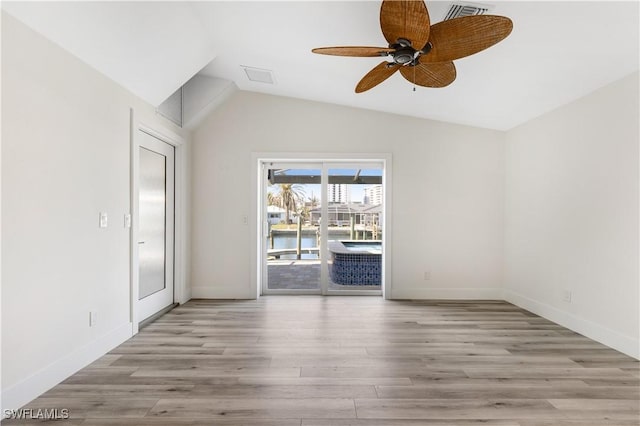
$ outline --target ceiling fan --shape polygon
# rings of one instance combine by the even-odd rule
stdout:
[[[399,70],[403,77],[416,85],[427,87],[444,87],[452,83],[456,77],[456,70],[453,61],[479,52],[501,41],[511,33],[513,26],[512,21],[507,17],[491,15],[466,16],[447,20],[431,25],[428,10],[423,0],[383,0],[380,11],[380,25],[383,34],[388,43],[388,47],[342,46],[338,47],[324,47],[312,49],[314,53],[329,55],[359,57],[389,57],[391,61],[383,61],[366,74],[356,86],[355,92],[359,93],[369,90],[382,82]]]

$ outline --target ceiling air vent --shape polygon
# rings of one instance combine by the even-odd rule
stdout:
[[[271,70],[255,68],[244,66],[242,66],[247,76],[250,81],[260,82],[268,84],[275,84],[275,79],[272,71]]]
[[[443,20],[448,20],[461,17],[485,14],[491,7],[487,5],[483,5],[470,3],[452,3]]]

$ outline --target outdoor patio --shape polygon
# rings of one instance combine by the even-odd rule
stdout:
[[[299,260],[283,259],[281,260],[270,260],[268,263],[268,283],[269,289],[320,289],[320,271],[321,265],[319,260]],[[329,290],[380,290],[382,286],[362,285],[341,285],[329,282]]]

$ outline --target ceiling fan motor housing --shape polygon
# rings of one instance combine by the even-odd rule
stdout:
[[[397,50],[392,53],[393,61],[398,64],[403,65],[410,63],[414,60],[416,50],[410,47],[406,47]]]
[[[432,46],[430,42],[426,44],[422,50],[417,50],[413,48],[410,41],[405,39],[399,39],[397,43],[389,46],[397,50],[389,54],[393,59],[394,63],[400,65],[405,65],[414,66],[418,64],[417,59],[422,55],[427,54],[431,50]]]

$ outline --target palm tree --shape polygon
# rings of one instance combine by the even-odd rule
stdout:
[[[268,192],[267,193],[267,203],[269,206],[274,205],[272,206],[277,206],[281,204],[280,199],[280,198],[277,194],[270,191]]]
[[[279,192],[278,196],[280,201],[280,205],[285,211],[285,223],[289,225],[289,215],[290,211],[297,211],[297,205],[304,200],[304,191],[299,185],[293,184],[279,184]]]
[[[300,208],[300,209],[298,213],[305,221],[309,219],[310,213],[310,209],[308,206],[304,205]]]
[[[319,204],[319,199],[312,193],[311,197],[309,197],[310,208],[312,209],[316,208]]]

